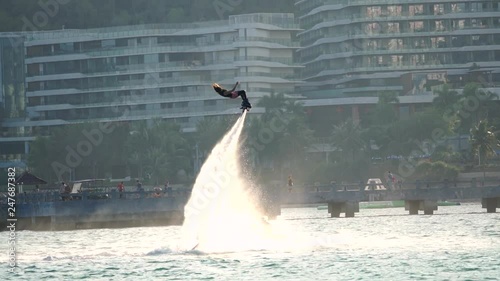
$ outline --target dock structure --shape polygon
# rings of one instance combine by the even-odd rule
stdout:
[[[120,192],[113,190],[102,192],[83,192],[64,194],[57,192],[37,192],[16,194],[15,217],[16,225],[16,230],[66,230],[96,228],[111,228],[141,226],[181,225],[184,219],[184,208],[190,197],[191,191],[187,189],[168,193],[156,191]],[[417,215],[422,210],[424,214],[431,215],[438,209],[438,201],[453,200],[468,200],[473,199],[482,200],[482,207],[489,213],[495,213],[500,206],[500,182],[487,184],[470,181],[471,182],[451,183],[447,182],[398,185],[396,189],[388,190],[380,187],[380,183],[368,183],[315,186],[311,188],[291,191],[271,188],[262,194],[261,205],[268,218],[272,219],[281,214],[281,206],[292,204],[327,204],[330,217],[339,217],[343,212],[346,217],[354,217],[359,210],[359,203],[373,201],[392,201],[401,200],[405,202],[405,209],[412,215]],[[0,229],[6,230],[7,214],[8,206],[6,202],[1,204]]]
[[[160,193],[156,191],[126,192],[118,192],[114,190],[109,192],[84,192],[76,194],[62,195],[58,192],[50,192],[17,194],[16,199],[16,230],[66,230],[100,228],[114,228],[142,226],[181,225],[184,219],[184,208],[191,193],[187,191],[180,191],[170,194]]]
[[[473,199],[482,200],[482,207],[489,213],[495,213],[497,208],[500,208],[500,183],[487,183],[479,184],[474,180],[468,182],[452,183],[447,181],[422,184],[418,182],[410,184],[402,184],[391,190],[383,189],[378,188],[379,184],[369,184],[361,183],[357,184],[327,185],[320,185],[298,191],[290,192],[282,192],[280,200],[282,205],[297,204],[328,204],[328,213],[333,217],[340,217],[340,213],[344,213],[346,217],[354,217],[354,213],[359,212],[359,202],[404,200],[405,204],[405,209],[412,215],[418,215],[420,210],[427,215],[432,215],[438,208],[437,201],[454,200],[471,200]]]

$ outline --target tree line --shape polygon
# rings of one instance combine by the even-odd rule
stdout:
[[[111,0],[104,1],[100,0],[51,0],[43,1],[21,0],[3,0],[0,4],[0,32],[28,30],[49,30],[65,28],[81,29],[114,26],[159,23],[170,23],[191,22],[228,19],[228,15],[261,12],[269,13],[276,12],[293,12],[294,1],[284,0],[267,1],[263,0],[244,1],[224,0],[209,1],[203,0]]]
[[[365,180],[370,177],[381,177],[386,170],[397,171],[402,164],[413,169],[410,174],[399,176],[409,180],[423,178],[429,180],[453,179],[464,166],[483,166],[488,164],[498,147],[498,137],[500,125],[500,103],[492,93],[482,91],[478,84],[468,84],[460,94],[446,85],[437,91],[432,104],[407,116],[400,116],[398,109],[398,96],[394,93],[380,93],[378,103],[357,122],[349,118],[334,123],[326,122],[324,127],[317,128],[314,120],[301,104],[280,94],[272,94],[261,99],[258,105],[266,109],[265,113],[259,116],[250,114],[243,132],[241,157],[247,171],[256,181],[267,182],[274,180],[284,181],[291,174],[297,183],[304,183]],[[196,163],[201,164],[215,145],[235,122],[239,115],[216,117],[207,117],[197,125],[197,133],[182,133],[179,126],[167,120],[154,120],[131,123],[125,122],[115,124],[113,130],[105,133],[93,143],[89,132],[96,132],[102,124],[88,124],[65,126],[53,129],[50,137],[39,137],[32,143],[28,165],[34,172],[52,182],[71,176],[78,179],[89,178],[118,178],[128,176],[141,179],[150,184],[161,184],[165,181],[190,184],[196,177]],[[471,146],[469,150],[454,151],[448,146],[447,137],[467,134]],[[328,144],[332,149],[328,156],[323,153],[315,153],[317,144]],[[327,112],[320,117],[327,120],[340,112]],[[469,105],[472,101],[477,105],[473,108]],[[381,162],[374,165],[378,158]],[[80,162],[73,163],[79,157]]]

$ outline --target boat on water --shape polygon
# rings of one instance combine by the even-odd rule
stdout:
[[[398,208],[405,207],[405,201],[403,200],[396,200],[392,201],[382,201],[360,202],[359,204],[359,208],[362,209],[372,209],[393,208]],[[460,205],[460,202],[440,201],[438,201],[437,204],[439,206],[456,206]],[[324,210],[328,209],[328,206],[322,205],[317,207],[318,210]]]

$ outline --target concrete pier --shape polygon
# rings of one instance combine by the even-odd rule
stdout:
[[[432,215],[437,208],[437,201],[433,200],[405,200],[405,210],[409,211],[410,216],[411,215],[418,215],[419,210],[425,211],[424,212],[424,214],[428,215]]]
[[[359,202],[356,202],[349,201],[345,202],[328,202],[328,211],[333,219],[333,217],[335,217],[339,218],[341,213],[345,213],[345,217],[354,217],[355,213],[360,211],[359,210]]]
[[[488,213],[495,213],[497,208],[500,208],[500,181],[496,181],[482,184],[479,186],[475,180],[449,183],[448,181],[438,182],[427,182],[424,184],[418,181],[413,183],[405,183],[400,185],[395,189],[377,189],[378,183],[373,183],[363,184],[357,183],[349,184],[316,186],[302,189],[300,192],[282,193],[280,202],[285,205],[300,204],[328,204],[328,212],[331,217],[340,217],[340,213],[345,213],[345,217],[353,217],[355,212],[359,212],[359,202],[374,201],[397,201],[401,200],[405,201],[405,209],[412,215],[418,215],[420,210],[427,215],[432,215],[438,208],[437,201],[454,200],[459,200],[463,199],[467,200],[483,198],[482,203]]]
[[[16,229],[23,230],[66,230],[96,228],[114,228],[138,226],[151,226],[174,225],[182,224],[184,217],[184,207],[189,197],[189,192],[176,192],[175,196],[169,196],[152,191],[153,192],[125,192],[121,194],[117,192],[99,193],[80,193],[62,198],[58,192],[52,193],[45,193],[21,194],[17,196],[16,213],[17,222]],[[276,213],[280,210],[272,210]]]
[[[496,208],[500,208],[500,197],[494,197],[490,198],[483,198],[482,201],[482,208],[486,208],[487,213],[496,213]]]

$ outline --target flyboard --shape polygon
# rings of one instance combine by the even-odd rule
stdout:
[[[250,111],[251,105],[247,102],[248,103],[242,102],[242,104],[240,108],[242,111],[242,115],[245,111]]]
[[[194,250],[199,246],[199,242],[197,242],[194,247],[193,247],[188,251],[193,251]]]

